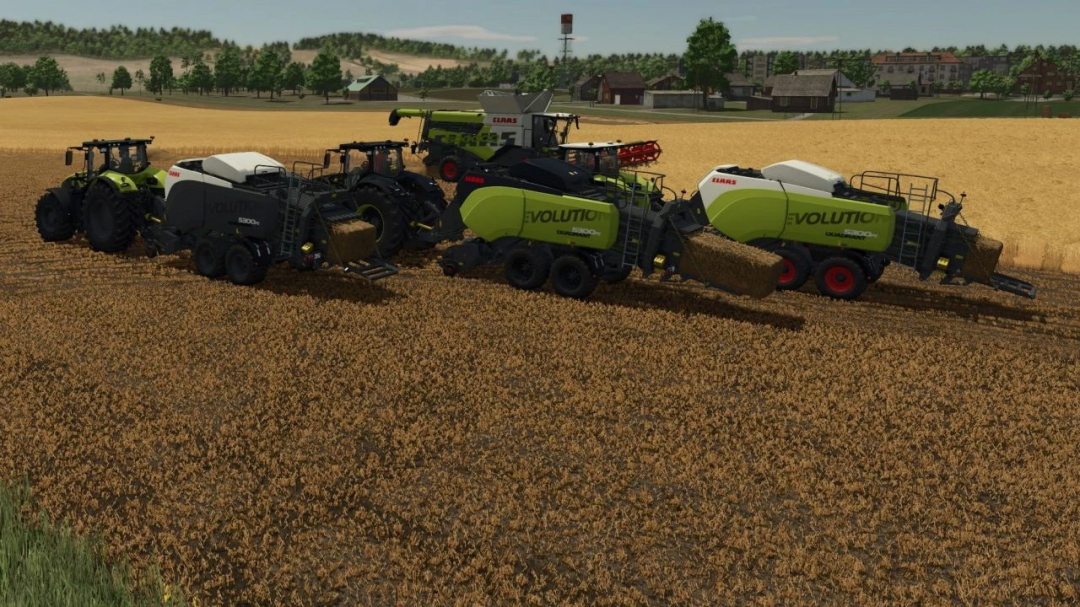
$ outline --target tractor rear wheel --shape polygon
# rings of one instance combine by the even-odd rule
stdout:
[[[774,251],[774,253],[782,258],[783,268],[777,286],[777,290],[797,290],[803,286],[809,278],[810,274],[810,264],[804,255],[789,249],[781,248]]]
[[[109,253],[121,252],[129,248],[138,233],[137,210],[132,202],[108,186],[100,183],[91,187],[84,202],[84,227],[87,239],[94,250]]]
[[[262,282],[265,278],[267,271],[267,267],[259,262],[249,247],[239,243],[231,246],[226,253],[225,262],[227,275],[231,282],[238,285],[252,285]]]
[[[36,224],[39,233],[43,240],[47,242],[65,241],[71,238],[75,231],[75,222],[69,211],[55,194],[49,192],[42,196],[37,203],[35,211]]]
[[[554,290],[561,296],[577,299],[585,299],[594,291],[597,285],[597,279],[588,263],[577,255],[567,254],[556,259],[551,267],[550,277]]]
[[[217,246],[212,240],[204,239],[200,239],[196,244],[193,251],[193,257],[196,268],[199,274],[208,278],[220,278],[226,274],[226,267],[225,255],[220,253]]]
[[[522,247],[511,250],[507,255],[505,261],[505,275],[510,285],[518,289],[527,290],[534,290],[542,286],[547,280],[552,264],[551,256],[549,252],[539,247]]]
[[[844,300],[853,300],[859,297],[866,289],[868,284],[864,269],[857,262],[845,257],[832,257],[820,263],[815,273],[815,280],[819,292],[835,299]]]
[[[376,256],[385,259],[390,259],[401,249],[408,237],[408,223],[402,211],[397,202],[392,200],[382,191],[374,187],[366,186],[358,189],[353,196],[356,212],[362,220],[374,226],[376,230]]]
[[[464,168],[459,157],[454,155],[450,155],[443,158],[439,164],[439,174],[440,178],[447,182],[454,183],[458,182],[461,178],[464,171]]]

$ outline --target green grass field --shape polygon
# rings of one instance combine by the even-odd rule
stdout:
[[[1041,100],[1029,103],[1013,100],[1007,101],[972,99],[954,99],[947,101],[921,106],[901,115],[902,118],[1008,118],[1041,117],[1041,108],[1045,105],[1052,107],[1054,116],[1066,111],[1073,116],[1080,116],[1080,101],[1074,100],[1069,102],[1059,101],[1046,102]]]
[[[155,606],[178,607],[187,603],[180,593],[164,585],[156,571],[147,571],[142,577],[142,583],[137,583],[126,562],[107,563],[98,539],[74,536],[66,525],[56,525],[43,512],[36,523],[31,523],[26,514],[33,507],[27,487],[0,483],[0,606],[16,605],[22,607],[82,607],[95,605],[128,607]]]

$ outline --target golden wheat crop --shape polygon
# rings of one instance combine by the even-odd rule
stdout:
[[[965,218],[988,235],[1004,242],[1003,264],[1080,273],[1080,199],[1074,176],[1080,157],[1080,120],[981,120],[908,120],[710,124],[615,124],[585,121],[575,137],[582,140],[659,139],[665,153],[653,169],[668,174],[667,187],[693,191],[698,181],[715,165],[730,163],[758,167],[795,157],[850,174],[871,169],[940,176],[942,188],[955,194],[968,193]],[[275,154],[316,156],[323,148],[350,139],[415,138],[419,123],[405,119],[398,127],[390,127],[384,112],[284,112],[207,110],[101,97],[60,97],[4,100],[0,110],[0,149],[58,150],[87,138],[157,135],[159,148],[180,154],[197,150],[252,148]]]
[[[511,289],[497,269],[454,280],[440,275],[436,251],[402,258],[403,274],[372,286],[334,272],[299,273],[276,267],[259,287],[243,288],[195,275],[187,256],[104,255],[82,243],[42,244],[34,231],[32,209],[38,193],[65,173],[55,153],[0,156],[0,478],[29,479],[39,503],[57,518],[69,517],[78,531],[101,531],[112,553],[161,558],[163,574],[209,605],[526,604],[838,604],[1073,603],[1080,589],[1079,501],[1080,279],[1060,274],[1020,272],[1042,289],[1040,301],[1023,300],[976,286],[965,289],[924,283],[891,268],[859,302],[833,302],[809,292],[786,292],[758,301],[692,286],[641,280],[601,286],[589,303]]]

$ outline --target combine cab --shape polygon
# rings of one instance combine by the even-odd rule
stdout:
[[[937,178],[895,173],[868,171],[855,176],[849,183],[839,174],[806,162],[790,161],[769,166],[759,171],[731,165],[719,166],[701,181],[695,198],[702,201],[710,223],[720,232],[736,240],[771,251],[784,258],[785,269],[777,286],[781,289],[798,289],[812,276],[820,293],[839,299],[856,299],[893,263],[913,269],[925,280],[938,270],[944,275],[943,282],[981,283],[1006,292],[1032,298],[1037,294],[1033,285],[995,272],[1003,244],[981,235],[978,231],[959,222],[964,196],[959,200],[939,189]]]
[[[623,169],[648,164],[657,160],[662,152],[656,141],[646,142],[625,143],[617,142],[574,143],[560,145],[558,149],[558,157],[565,162],[593,173],[593,179],[599,183],[610,183],[622,187],[627,193],[632,186],[635,194],[639,197],[639,204],[647,204],[653,206],[656,211],[663,205],[663,181],[655,176]],[[628,165],[626,158],[631,159]]]
[[[478,96],[482,111],[408,109],[401,108],[391,111],[389,119],[390,125],[396,126],[402,118],[421,118],[420,134],[412,148],[413,153],[424,154],[423,161],[426,166],[437,170],[441,180],[457,183],[467,170],[479,163],[495,163],[508,167],[526,158],[554,152],[558,145],[566,142],[570,127],[578,125],[578,115],[547,112],[553,95],[549,91],[526,95],[490,91]]]

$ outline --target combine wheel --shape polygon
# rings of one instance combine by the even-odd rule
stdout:
[[[228,250],[225,257],[226,272],[231,282],[238,285],[251,285],[259,283],[265,279],[267,267],[258,261],[250,248],[244,244],[239,243],[231,246]]]
[[[124,251],[132,244],[138,232],[137,221],[137,210],[131,202],[107,185],[100,183],[91,187],[86,197],[84,205],[84,220],[86,236],[92,248],[97,251],[112,253]]]
[[[585,299],[593,292],[597,285],[597,279],[588,263],[576,255],[568,254],[556,259],[552,265],[550,276],[553,288],[561,296],[578,299]]]
[[[808,281],[810,274],[810,265],[806,257],[798,252],[783,248],[779,248],[773,252],[783,259],[783,270],[780,276],[777,287],[778,290],[796,290],[802,287]]]
[[[551,254],[541,247],[520,247],[511,250],[507,255],[505,261],[505,275],[510,285],[516,288],[524,290],[533,290],[542,286],[547,279],[552,265]]]
[[[458,156],[450,155],[443,158],[439,164],[439,176],[445,181],[455,183],[460,180],[464,171],[461,160]]]
[[[47,242],[65,241],[71,238],[75,231],[75,223],[69,212],[56,195],[50,192],[42,196],[37,203],[35,211],[36,222],[38,231],[43,240]]]
[[[815,280],[819,292],[835,299],[846,300],[853,300],[857,298],[866,290],[868,282],[863,268],[857,262],[845,257],[832,257],[820,263],[815,274]]]
[[[389,199],[385,193],[375,187],[361,187],[353,196],[357,214],[364,221],[374,226],[376,230],[377,256],[386,259],[392,258],[402,247],[408,236],[408,226],[407,221],[397,203]]]
[[[208,239],[200,239],[196,244],[193,251],[193,257],[197,272],[201,275],[211,279],[216,278],[220,278],[226,274],[226,264],[225,255],[221,254],[213,241]]]

